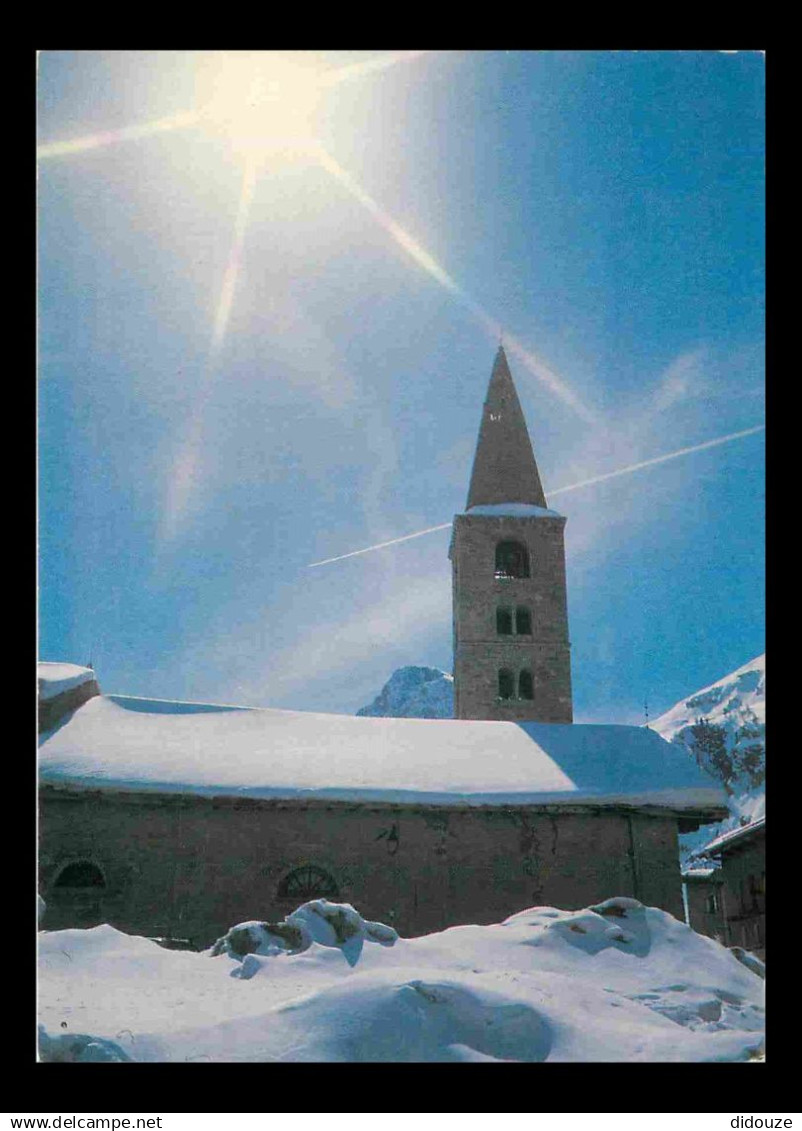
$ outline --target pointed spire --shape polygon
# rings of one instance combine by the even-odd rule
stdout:
[[[547,506],[525,421],[503,347],[499,344],[485,402],[468,495],[467,510],[476,505],[516,502]]]

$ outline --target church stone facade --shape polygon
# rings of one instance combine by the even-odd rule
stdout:
[[[365,788],[353,801],[310,795],[308,785],[275,798],[242,795],[243,779],[225,788],[169,783],[170,732],[187,714],[97,714],[105,700],[88,669],[86,689],[57,697],[42,711],[39,884],[46,903],[45,930],[107,922],[129,932],[166,936],[204,947],[235,923],[261,916],[275,920],[313,896],[351,902],[368,918],[391,923],[408,936],[463,923],[492,923],[535,903],[578,908],[615,895],[629,896],[682,916],[677,833],[727,815],[720,791],[686,803],[656,794],[654,802],[609,759],[617,784],[594,791],[594,759],[582,726],[552,727],[539,741],[557,743],[548,759],[532,739],[532,766],[523,776],[532,797],[471,798],[471,758],[455,759],[453,745],[469,737],[455,720],[402,720],[462,782],[457,793],[441,803],[414,797],[420,782],[405,783],[406,801],[381,800],[387,765],[404,758],[404,742],[376,734],[375,758],[353,784]],[[485,405],[465,513],[455,516],[450,554],[453,565],[456,718],[481,729],[484,761],[497,764],[515,755],[527,725],[573,723],[563,533],[565,518],[548,509],[520,405],[503,350],[498,349]],[[199,731],[185,739],[201,770],[212,772],[244,725],[264,756],[264,786],[276,783],[276,732],[258,733],[259,713],[227,712],[228,740],[212,714],[199,715],[215,728],[203,747]],[[620,727],[621,761],[634,757],[665,768],[647,789],[665,790],[671,783],[671,747],[641,728]],[[559,750],[576,752],[569,775],[589,779],[574,801],[541,775],[561,773]],[[168,764],[164,780],[132,773],[137,757]],[[374,728],[380,719],[352,719],[357,728]],[[306,726],[301,712],[280,733]],[[333,793],[329,777],[317,784],[323,795]],[[113,773],[114,753],[119,747],[122,769]],[[496,719],[525,726],[497,728]],[[116,732],[104,735],[102,717]]]
[[[573,722],[564,540],[565,518],[548,509],[526,425],[503,348],[499,346],[486,397],[465,512],[455,516],[450,554],[452,560],[455,718],[564,723]]]
[[[407,938],[463,923],[493,924],[530,905],[582,908],[612,895],[629,896],[682,917],[676,815],[654,808],[534,805],[476,806],[277,800],[169,792],[79,788],[44,784],[41,796],[39,886],[47,906],[42,926],[52,930],[108,922],[126,932],[188,939],[196,948],[206,947],[236,923],[256,918],[278,921],[306,899],[321,897],[353,904],[365,917],[392,924]]]

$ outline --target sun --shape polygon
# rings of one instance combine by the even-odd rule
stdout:
[[[316,148],[315,121],[324,82],[324,73],[305,53],[253,52],[229,52],[218,55],[213,72],[207,76],[208,91],[200,110],[200,118],[207,129],[224,136],[235,154],[249,162],[271,159],[290,160],[309,155]]]

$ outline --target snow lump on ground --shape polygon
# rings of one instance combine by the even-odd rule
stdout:
[[[204,954],[164,949],[149,939],[129,936],[110,926],[40,933],[40,1058],[47,1061],[331,1061],[335,1062],[648,1061],[747,1061],[761,1054],[763,1035],[763,980],[723,946],[694,932],[667,913],[626,898],[614,898],[575,912],[535,906],[492,926],[465,925],[418,938],[399,938],[391,928],[364,920],[355,908],[318,899],[297,909],[279,925],[254,921],[238,924]]]

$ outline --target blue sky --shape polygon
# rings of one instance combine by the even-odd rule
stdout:
[[[372,699],[397,665],[416,663],[451,669],[451,591],[447,529],[320,567],[310,564],[445,523],[464,506],[484,395],[501,332],[547,492],[763,425],[764,416],[764,58],[753,52],[324,52],[292,54],[46,51],[39,56],[39,385],[40,657],[84,664],[91,655],[104,692],[350,713]],[[764,649],[764,433],[759,431],[559,495],[552,504],[565,516],[575,712],[578,721],[641,722],[646,699],[651,717]]]

